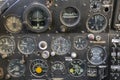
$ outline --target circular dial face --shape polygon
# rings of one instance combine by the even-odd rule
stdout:
[[[54,52],[58,55],[64,55],[68,53],[70,51],[71,47],[71,42],[68,40],[62,37],[60,37],[56,38],[56,39],[52,41],[51,47]]]
[[[32,54],[34,52],[35,48],[35,42],[33,38],[27,37],[25,37],[21,39],[18,43],[18,47],[19,51],[23,54]]]
[[[80,13],[78,9],[73,7],[68,7],[66,8],[61,12],[60,19],[63,24],[68,27],[73,27],[77,25],[79,23],[80,19]]]
[[[101,32],[105,30],[107,26],[107,20],[103,15],[99,14],[96,14],[92,16],[88,19],[87,24],[87,29],[91,32],[96,33]]]
[[[69,65],[69,69],[68,69],[70,74],[75,77],[79,77],[83,75],[85,70],[85,64],[80,60],[73,60]]]
[[[25,19],[26,17],[25,21],[27,21],[28,26],[31,31],[38,32],[42,32],[46,30],[47,30],[51,23],[51,15],[49,11],[44,5],[40,4],[34,4],[29,7],[28,8],[25,12]]]
[[[20,61],[22,60],[15,59],[13,60],[11,60],[8,66],[8,73],[13,77],[20,77],[24,75],[25,71],[25,65]]]
[[[91,10],[94,12],[95,12],[99,11],[102,5],[99,1],[92,1],[90,5]]]
[[[0,37],[0,53],[4,55],[4,54],[7,55],[11,54],[15,49],[15,42],[11,37],[3,36],[4,37]]]
[[[56,74],[60,74],[60,73],[65,71],[65,66],[62,62],[58,61],[57,61],[53,63],[51,67],[52,72],[54,72]]]
[[[86,48],[88,44],[87,40],[84,38],[80,36],[78,36],[74,38],[74,47],[78,50],[82,50]]]
[[[90,49],[89,53],[87,55],[88,60],[91,64],[96,65],[100,65],[101,64],[106,60],[107,54],[104,48],[103,48],[99,46],[94,46],[94,47]]]
[[[10,16],[6,18],[5,25],[6,29],[10,32],[15,33],[20,32],[22,29],[22,24],[19,18],[15,16]]]
[[[38,59],[34,60],[33,60],[30,65],[30,70],[33,76],[37,77],[41,77],[45,75],[46,74],[48,70],[48,66],[46,62],[42,60]]]

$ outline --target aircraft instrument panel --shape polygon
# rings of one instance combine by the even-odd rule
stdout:
[[[0,80],[120,80],[120,0],[0,0]]]

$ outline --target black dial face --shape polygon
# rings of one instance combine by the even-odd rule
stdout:
[[[25,71],[25,65],[20,61],[22,60],[15,59],[13,60],[11,60],[8,66],[8,73],[13,77],[20,77],[24,75]]]
[[[82,50],[86,48],[88,44],[88,41],[84,38],[80,36],[78,36],[74,38],[74,47],[78,50]]]
[[[70,63],[69,68],[70,69],[68,69],[70,74],[75,77],[79,77],[83,75],[85,71],[85,63],[84,65],[83,61],[79,60],[74,60]]]
[[[79,23],[80,19],[80,14],[79,10],[73,7],[68,7],[66,8],[61,12],[60,19],[63,24],[68,27],[73,27]]]
[[[25,21],[27,21],[28,27],[31,31],[36,32],[42,32],[48,29],[51,23],[51,16],[50,12],[47,8],[47,7],[41,4],[34,4],[30,6],[29,5],[28,9],[26,9],[25,13],[24,11],[25,17]]]
[[[104,15],[98,14],[96,14],[92,16],[88,19],[87,24],[87,29],[91,32],[96,33],[101,32],[105,30],[107,26],[107,21],[106,17],[102,16]]]
[[[18,43],[18,47],[19,51],[23,54],[32,54],[34,52],[35,48],[35,42],[33,38],[27,37],[25,37],[21,39]]]
[[[101,64],[106,60],[107,54],[104,48],[99,46],[94,46],[96,47],[91,48],[88,54],[87,55],[88,60],[91,64],[96,65],[100,65]]]
[[[64,55],[68,53],[70,51],[71,47],[71,42],[68,40],[62,37],[60,37],[56,38],[56,39],[52,41],[51,47],[54,52],[58,55]]]
[[[15,49],[15,41],[10,37],[2,36],[4,37],[0,37],[0,53],[4,55],[10,55],[12,52],[13,54],[13,52]]]
[[[53,63],[51,67],[52,72],[56,73],[54,74],[59,74],[64,72],[65,70],[65,66],[62,62],[58,61],[57,61]]]
[[[46,62],[42,60],[38,59],[34,60],[33,60],[30,65],[29,68],[30,66],[30,70],[33,76],[37,77],[41,77],[45,75],[46,74],[48,70],[48,66]]]
[[[7,17],[7,18],[5,22],[5,27],[9,32],[14,33],[20,32],[22,29],[22,24],[19,18],[15,16],[11,16]]]

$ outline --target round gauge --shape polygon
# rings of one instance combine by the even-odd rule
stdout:
[[[55,72],[53,73],[58,74],[65,71],[65,66],[62,62],[58,61],[57,61],[53,63],[51,67],[52,72]]]
[[[68,27],[73,27],[77,25],[79,23],[80,19],[80,13],[78,9],[74,7],[68,7],[66,8],[62,11],[60,15],[60,19],[62,23],[63,24]]]
[[[88,53],[87,56],[89,62],[94,65],[99,65],[103,63],[106,59],[107,55],[106,51],[103,47],[99,46],[95,46],[91,48]]]
[[[75,77],[79,77],[83,75],[85,71],[85,65],[82,60],[73,60],[69,65],[68,69],[70,74]]]
[[[71,42],[68,40],[62,37],[60,37],[56,38],[56,39],[52,41],[51,47],[54,52],[58,55],[64,55],[68,53],[70,51],[71,47]]]
[[[17,59],[12,59],[14,60],[11,60],[9,64],[7,70],[8,68],[8,73],[13,77],[20,77],[24,75],[25,71],[25,66],[22,62],[21,64],[21,60]]]
[[[35,48],[35,42],[33,38],[29,37],[23,37],[18,43],[18,47],[19,51],[23,54],[32,54],[34,52]]]
[[[33,60],[30,65],[30,72],[31,72],[33,76],[37,77],[41,77],[45,75],[46,74],[48,70],[48,66],[46,62],[40,59],[35,59],[37,60]]]
[[[36,32],[41,32],[46,31],[49,27],[51,23],[52,18],[51,15],[50,11],[48,10],[46,6],[45,6],[41,4],[35,3],[29,6],[28,7],[25,11],[24,14],[24,18],[26,23],[31,31]]]
[[[15,49],[15,42],[11,37],[7,36],[2,36],[4,37],[0,37],[0,53],[4,55],[10,55],[12,52],[13,54],[13,52]]]
[[[88,44],[87,40],[84,38],[80,36],[78,36],[74,38],[74,47],[78,50],[82,50],[86,48]]]
[[[19,18],[15,16],[8,16],[6,19],[5,23],[5,27],[9,32],[14,33],[20,32],[22,29],[22,24]]]
[[[88,20],[86,25],[88,30],[91,32],[96,33],[97,33],[101,32],[105,30],[107,26],[107,21],[106,17],[100,14],[96,14],[92,16],[88,19]]]
[[[90,5],[91,10],[94,12],[95,12],[99,11],[102,5],[99,1],[92,1]]]
[[[120,21],[120,13],[118,16],[118,20]]]

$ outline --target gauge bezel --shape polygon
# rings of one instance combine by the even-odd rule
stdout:
[[[87,19],[86,26],[86,27],[89,32],[96,33],[100,33],[104,31],[105,31],[105,30],[107,27],[108,22],[107,17],[106,18],[103,14],[99,13],[95,13],[97,14],[94,14],[88,17],[90,18]],[[106,22],[102,29],[97,31],[93,30],[90,29],[88,23],[90,19],[94,16],[97,16],[95,15],[99,15],[103,17],[104,17],[104,18]]]
[[[72,27],[76,27],[74,26],[78,25],[79,21],[80,23],[81,15],[80,10],[74,6],[67,6],[69,7],[65,7],[60,13],[60,22],[64,25],[70,28]],[[62,15],[66,8],[67,9],[68,8],[72,8],[75,9],[78,13],[79,15],[77,21],[72,24],[69,24],[64,21],[62,17]]]
[[[4,26],[7,31],[11,33],[18,33],[23,29],[23,25],[21,20],[20,17],[14,14],[9,14],[11,15],[6,16],[4,22]],[[15,32],[9,29],[9,28],[6,24],[6,23],[9,17],[10,18],[11,17],[15,17],[16,20],[17,18],[20,22],[21,26],[18,27],[22,28],[20,30]]]
[[[34,59],[36,60],[31,60],[30,65],[29,63],[29,68],[30,72],[34,77],[39,78],[40,78],[46,75],[49,69],[47,62],[47,61],[40,59]],[[47,71],[44,75],[38,76],[37,76],[31,71],[31,67],[32,63],[37,62],[35,61],[40,61],[44,62],[47,67]],[[39,63],[38,62],[38,64],[39,64]],[[41,64],[41,63],[40,62],[40,64]]]
[[[33,32],[37,32],[38,33],[46,31],[48,28],[49,30],[50,25],[51,27],[52,20],[52,16],[50,10],[44,5],[40,3],[33,3],[29,5],[25,10],[23,14],[23,18],[24,22],[27,26],[27,28]],[[29,15],[32,10],[34,10],[34,8],[37,8],[43,10],[46,14],[47,16],[48,14],[47,23],[48,24],[45,24],[44,28],[39,30],[35,29],[33,29],[31,24],[28,18]]]
[[[72,45],[70,39],[66,38],[62,36],[57,36],[59,37],[55,37],[51,42],[51,48],[54,53],[55,51],[55,54],[60,56],[65,55],[70,52],[70,50]],[[69,50],[68,51],[61,54],[57,53],[56,50],[54,50],[52,46],[53,46],[54,42],[55,41],[57,41],[55,40],[59,38],[62,38],[66,40],[67,40],[67,41],[69,44]]]
[[[69,67],[68,69],[68,72],[71,76],[76,77],[81,77],[85,74],[86,70],[86,65],[83,60],[79,59],[75,59],[73,60],[68,64],[70,65],[73,61],[77,61],[76,60],[81,62],[85,67],[83,68],[85,69],[81,75],[77,76],[72,75],[69,71]]]
[[[13,43],[13,48],[14,48],[11,52],[7,53],[4,52],[0,50],[0,54],[3,55],[10,55],[14,52],[16,48],[16,44],[14,38],[13,39],[11,35],[11,37],[9,36],[8,36],[4,35],[6,36],[1,36],[0,39],[6,38],[11,40]]]
[[[74,48],[77,50],[84,50],[88,45],[88,41],[82,36],[75,36],[73,42]],[[78,39],[76,38],[81,38],[81,39],[86,41],[86,43],[84,47],[82,48],[77,48],[75,44],[75,39]]]
[[[9,67],[10,63],[14,61],[15,60],[16,61],[21,61],[18,59],[14,59],[12,60],[10,60],[10,62],[7,68],[8,73],[13,77],[17,78],[23,76],[24,75],[26,70],[25,65],[20,63],[20,65],[23,65],[24,67],[24,73],[22,73],[22,74],[18,76],[14,75],[10,72],[9,71]]]
[[[96,45],[92,47],[88,50],[87,55],[87,60],[93,65],[97,65],[95,66],[103,64],[107,59],[107,55],[108,57],[107,52],[104,47],[103,47],[99,45]],[[90,54],[91,49],[97,47],[101,48],[104,52],[105,56],[103,60],[101,62],[97,63],[92,62],[89,58],[88,55],[89,54]]]
[[[18,42],[17,45],[17,47],[20,52],[21,53],[25,55],[29,55],[33,54],[36,48],[36,41],[33,37],[27,36],[23,36],[25,37],[21,37]],[[27,53],[23,52],[20,48],[19,46],[21,41],[22,40],[26,38],[28,38],[33,40],[35,47],[34,45],[34,50],[31,51],[33,52]]]

